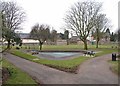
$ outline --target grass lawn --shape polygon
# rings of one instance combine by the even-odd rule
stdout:
[[[7,84],[34,84],[31,86],[37,86],[37,83],[26,73],[22,71],[6,60],[4,58],[2,61],[2,66],[6,68],[8,68],[9,72],[10,72],[10,76],[6,82],[4,83]]]
[[[114,52],[118,52],[118,49],[114,47],[119,46],[115,44],[105,44],[103,45],[99,45],[99,48],[96,49],[96,45],[88,45],[88,50],[98,51],[102,51],[101,52],[96,54],[96,56],[98,56],[111,53]],[[42,50],[46,50],[50,51],[48,50],[53,51],[51,50],[58,51],[56,50],[60,51],[58,50],[62,51],[64,50],[65,51],[72,50],[70,51],[75,50],[84,50],[83,47],[85,46],[81,45],[43,45],[43,46]],[[33,49],[38,50],[39,48],[39,46],[35,46],[35,49],[34,46],[31,45],[30,47],[32,47],[29,49]],[[24,50],[25,46],[24,45],[22,49]],[[112,48],[113,45],[114,48]],[[28,46],[29,48],[29,45]]]
[[[74,51],[74,49],[79,50],[77,49],[82,50],[83,50],[84,46],[85,45],[79,44],[81,45],[43,45],[43,50],[61,50],[66,49],[64,50],[69,50],[73,49]],[[104,49],[107,48],[111,48],[113,45],[115,47],[117,45],[113,44],[106,44],[102,45],[99,45],[99,48],[103,49],[104,47]],[[96,49],[96,45],[93,45],[89,44],[88,47],[88,49]],[[38,47],[37,46],[37,48],[38,48]]]
[[[120,75],[119,69],[118,71],[119,67],[118,69],[119,65],[118,67],[118,61],[109,61],[109,62],[111,66],[110,68],[114,73],[118,74],[119,73]]]
[[[71,45],[43,45],[42,50],[83,50],[84,46],[83,44],[78,45],[74,45],[70,44]],[[39,50],[39,46],[38,45],[30,44],[24,45],[23,43],[22,49],[34,49]],[[102,44],[104,45],[99,45],[99,49],[107,49],[112,48],[112,45],[114,49],[115,47],[119,45],[115,44]],[[96,45],[93,45],[89,44],[88,47],[88,49],[95,49],[96,47]],[[13,46],[13,48],[14,48],[14,47]]]
[[[112,54],[114,52],[115,53],[116,52],[117,54],[118,50],[119,49],[115,49],[107,48],[109,49],[100,48],[98,49],[93,49],[91,50],[100,51],[99,53],[96,53],[96,57],[99,56],[107,54]]]

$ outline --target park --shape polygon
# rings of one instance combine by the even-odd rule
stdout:
[[[91,2],[78,2],[74,4],[69,10],[64,19],[65,23],[64,32],[59,32],[48,24],[41,24],[37,23],[32,26],[30,33],[22,33],[18,31],[21,26],[20,26],[24,21],[25,17],[25,13],[16,3],[12,2],[0,2],[0,32],[1,37],[0,38],[0,42],[1,72],[1,79],[0,84],[7,85],[26,85],[39,86],[47,84],[51,84],[55,85],[60,84],[79,84],[82,86],[82,84],[113,84],[117,85],[118,83],[119,74],[118,65],[120,56],[118,51],[119,47],[118,43],[119,37],[119,30],[113,32],[110,30],[111,26],[108,19],[105,14],[100,12],[102,5],[101,3]]]

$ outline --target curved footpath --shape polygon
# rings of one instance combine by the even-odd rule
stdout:
[[[106,55],[90,59],[91,60],[88,60],[81,65],[80,66],[78,72],[78,74],[74,74],[61,71],[39,64],[23,59],[17,56],[15,56],[11,54],[8,53],[5,55],[2,56],[4,57],[9,61],[22,70],[26,72],[30,75],[35,78],[40,82],[43,82],[45,84],[118,84],[118,76],[111,72],[109,68],[109,64],[108,64],[107,60],[111,59],[111,54]]]

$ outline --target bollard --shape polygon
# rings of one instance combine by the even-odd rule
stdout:
[[[116,61],[116,54],[114,52],[112,55],[112,61]]]

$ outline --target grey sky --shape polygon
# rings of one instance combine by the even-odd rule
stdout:
[[[54,29],[58,31],[58,32],[62,32],[65,30],[61,29],[64,25],[64,21],[63,19],[65,16],[66,11],[70,9],[69,8],[76,2],[79,1],[83,1],[83,0],[5,0],[8,1],[14,1],[18,3],[16,4],[19,4],[25,11],[27,15],[26,21],[24,22],[23,27],[25,29],[21,31],[25,33],[26,33],[31,31],[31,27],[35,24],[37,23],[41,24],[45,23],[43,24],[48,24],[54,27]],[[92,0],[90,1],[103,2],[103,10],[102,8],[103,13],[105,13],[108,19],[110,19],[112,26],[111,30],[114,31],[117,29],[118,25],[118,1],[120,0]],[[85,0],[84,1],[88,1],[89,0]]]

